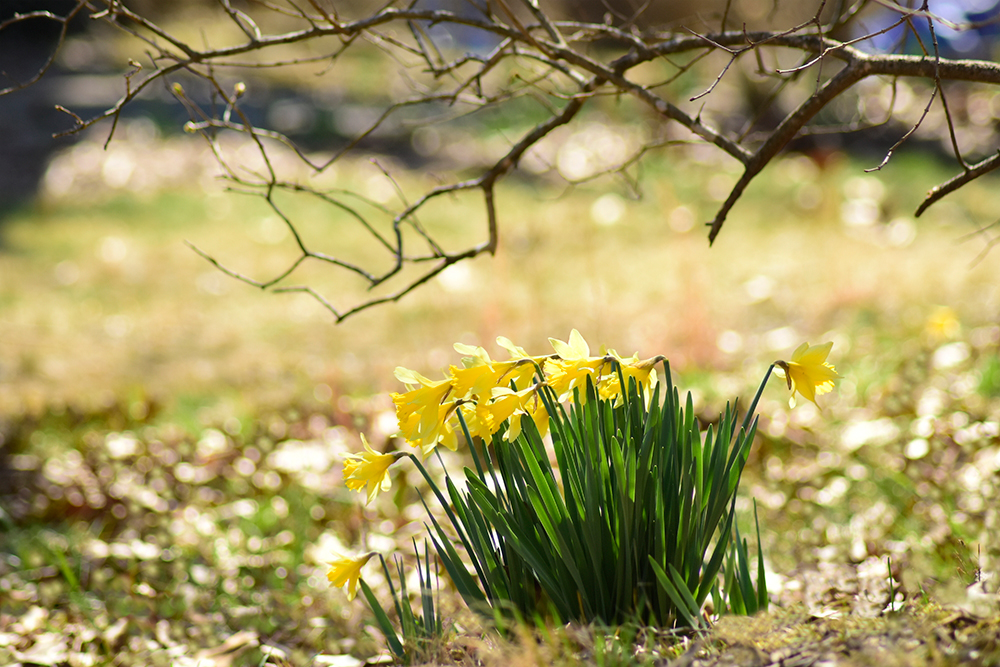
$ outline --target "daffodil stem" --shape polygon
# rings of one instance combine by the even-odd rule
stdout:
[[[776,364],[772,363],[769,367],[744,418],[741,428],[745,433],[748,428],[755,412],[758,402]]]
[[[458,525],[448,503],[440,490],[429,475],[426,469],[417,457],[411,453],[404,454],[411,459],[430,487],[447,514],[453,525],[458,529]],[[462,536],[461,530],[459,530],[459,535]]]
[[[408,452],[405,455],[411,459],[430,487],[444,510],[463,545],[472,559],[473,564],[481,581],[485,582],[488,581],[485,574],[481,569],[477,560],[474,556],[475,552],[461,525],[441,491],[432,479],[426,469],[417,457],[413,454]]]
[[[441,457],[440,450],[435,446],[434,453],[435,456],[445,473],[445,475],[448,475],[448,471],[442,456]]]

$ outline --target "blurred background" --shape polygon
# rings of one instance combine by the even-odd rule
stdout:
[[[845,379],[819,403],[789,407],[787,389],[775,379],[761,405],[761,434],[748,470],[743,512],[757,499],[777,598],[822,606],[844,604],[890,555],[900,589],[910,594],[936,586],[942,598],[957,599],[977,572],[995,572],[1000,478],[1000,275],[994,241],[1000,197],[997,178],[988,174],[914,218],[925,191],[959,172],[940,104],[883,170],[867,173],[922,115],[932,90],[920,81],[867,81],[816,119],[821,126],[874,125],[868,130],[807,136],[767,168],[740,200],[713,248],[703,229],[741,173],[732,159],[669,128],[628,102],[609,98],[538,146],[497,190],[501,241],[496,255],[456,265],[400,302],[366,311],[335,327],[328,312],[306,295],[264,293],[225,275],[192,251],[188,241],[241,273],[264,280],[295,258],[294,238],[261,199],[227,191],[217,159],[202,138],[181,131],[189,115],[164,85],[126,107],[109,142],[110,122],[53,141],[74,122],[56,103],[85,118],[104,111],[122,95],[129,58],[143,59],[141,44],[82,15],[70,23],[64,45],[39,83],[0,98],[0,533],[0,596],[5,614],[41,609],[35,635],[58,621],[50,610],[66,602],[72,618],[130,619],[111,642],[156,641],[161,648],[216,641],[247,628],[294,653],[372,651],[378,637],[354,640],[364,616],[326,587],[321,564],[334,548],[383,545],[416,533],[405,472],[397,494],[364,508],[339,485],[341,456],[359,448],[359,430],[379,449],[399,446],[389,393],[400,389],[392,370],[402,365],[434,378],[459,360],[453,342],[482,345],[499,358],[498,335],[541,355],[576,327],[591,344],[645,357],[666,354],[704,421],[714,420],[727,401],[752,394],[770,362],[787,356],[802,342],[835,342],[831,359]],[[397,187],[411,199],[446,180],[488,164],[537,120],[537,109],[515,105],[448,124],[390,123],[324,174],[325,184],[398,209]],[[359,48],[326,74],[322,65],[223,75],[247,85],[243,108],[254,122],[285,132],[311,154],[330,155],[373,121],[406,88],[396,63]],[[775,94],[750,69],[732,69],[709,97],[684,106],[721,127],[760,137],[816,85],[805,75]],[[946,88],[960,146],[975,160],[996,152],[1000,97],[996,88],[954,83]],[[973,30],[937,30],[943,56],[997,59],[996,1],[934,2],[934,11]],[[32,20],[0,30],[0,65],[7,86],[33,76],[60,36],[50,21]],[[129,3],[176,32],[227,37],[214,1]],[[284,209],[319,248],[351,238],[341,214],[319,199],[293,198]],[[481,203],[458,196],[432,211],[433,222],[458,244],[483,237]],[[736,1],[730,27],[791,26],[809,18],[799,4],[774,14],[770,2]],[[624,22],[636,12],[637,1],[553,2],[552,14],[575,20]],[[322,267],[305,267],[298,278],[340,303],[365,297],[364,286]],[[636,30],[651,30],[711,9],[706,2],[654,3],[635,19]],[[679,144],[647,156],[628,178],[592,176],[651,139]],[[702,92],[726,62],[709,57],[676,84],[680,101]],[[0,23],[22,11],[67,12],[76,2],[10,0],[0,4]],[[201,614],[188,638],[142,618],[189,619],[177,596]],[[916,40],[890,30],[863,47],[919,53]],[[489,49],[474,33],[437,35],[468,51]],[[893,20],[875,5],[857,25],[874,32]],[[333,2],[344,17],[366,15],[370,2]],[[191,98],[210,105],[195,81],[182,80]],[[664,63],[641,75],[651,82],[672,72]],[[440,1],[427,5],[469,12],[468,3]],[[300,166],[278,154],[291,176],[307,178]],[[234,142],[232,156],[254,155]]]

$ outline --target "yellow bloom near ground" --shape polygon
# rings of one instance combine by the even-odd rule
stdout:
[[[367,486],[367,502],[370,503],[377,495],[379,491],[388,491],[391,485],[391,481],[388,474],[388,469],[397,458],[398,454],[382,454],[373,450],[362,433],[361,438],[365,450],[362,454],[349,454],[345,460],[343,475],[346,486],[353,490],[360,490]]]
[[[371,552],[355,559],[344,556],[329,562],[331,569],[327,576],[332,585],[336,587],[342,587],[347,586],[347,595],[349,600],[353,600],[356,594],[362,568],[375,553]]]

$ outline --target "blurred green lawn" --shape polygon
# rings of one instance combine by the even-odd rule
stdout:
[[[453,342],[482,345],[499,356],[494,340],[500,334],[538,354],[577,327],[594,348],[603,344],[624,354],[667,355],[704,419],[713,419],[727,400],[752,393],[771,360],[786,358],[800,342],[835,341],[831,360],[845,378],[834,393],[790,410],[781,380],[773,380],[760,407],[762,429],[744,482],[742,512],[758,501],[776,599],[821,607],[849,602],[809,585],[811,574],[830,566],[885,573],[886,557],[908,596],[970,584],[977,568],[993,572],[1000,547],[996,542],[1000,401],[1000,267],[975,229],[993,222],[1000,200],[997,178],[982,178],[914,221],[911,214],[923,192],[951,174],[931,160],[911,153],[874,175],[862,173],[866,164],[839,157],[818,168],[806,157],[792,155],[771,166],[739,202],[715,246],[709,249],[701,226],[736,177],[725,164],[688,159],[653,159],[642,169],[643,198],[627,199],[612,179],[568,190],[541,179],[511,179],[500,187],[500,250],[454,270],[394,305],[375,308],[334,327],[330,315],[306,295],[268,295],[222,275],[183,244],[188,240],[238,271],[263,279],[280,270],[293,247],[261,201],[222,192],[220,184],[192,182],[135,193],[71,188],[5,218],[0,229],[0,461],[22,485],[8,493],[0,560],[0,597],[21,586],[2,612],[16,615],[39,604],[48,621],[100,627],[106,648],[158,633],[150,615],[209,629],[157,638],[162,651],[189,642],[202,645],[247,627],[294,652],[372,651],[378,642],[354,643],[362,618],[324,583],[321,562],[336,544],[384,546],[414,533],[411,489],[400,479],[397,493],[366,508],[339,486],[339,456],[359,447],[358,428],[380,449],[395,428],[386,392],[398,390],[392,368],[405,365],[433,378],[458,359]],[[342,218],[316,201],[290,200],[285,208],[319,246],[352,237]],[[477,238],[483,226],[474,202],[459,201],[427,220],[461,239]],[[363,296],[359,287],[328,269],[309,267],[301,277],[335,301]],[[338,170],[337,186],[371,194],[378,170],[362,160]],[[396,172],[410,197],[435,183],[434,173]],[[117,617],[130,619],[125,635],[107,635]],[[187,612],[170,599],[186,594]],[[154,649],[133,650],[153,662]]]

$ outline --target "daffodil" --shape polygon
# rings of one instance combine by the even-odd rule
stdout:
[[[537,368],[543,365],[546,357],[539,357],[535,358],[524,358],[506,361],[501,363],[502,371],[498,379],[498,386],[510,387],[512,383],[516,390],[522,390],[533,385],[536,379]]]
[[[425,450],[432,449],[435,444],[444,437],[445,421],[450,417],[454,402],[444,403],[453,391],[453,379],[447,379],[435,382],[414,371],[399,366],[395,372],[397,379],[408,385],[417,385],[416,388],[404,393],[393,393],[391,397],[396,407],[397,419],[401,433],[408,442]]]
[[[477,401],[471,401],[463,404],[460,409],[471,436],[487,440],[498,431],[503,423],[508,420],[516,421],[515,411],[521,410],[524,401],[523,392],[516,393],[506,387],[494,387],[491,392],[492,399],[481,398]]]
[[[488,396],[491,389],[497,384],[499,374],[491,365],[483,364],[462,368],[451,366],[449,372],[452,379],[455,396],[464,399],[472,398],[478,396]]]
[[[549,341],[557,355],[562,359],[568,361],[574,361],[586,359],[590,356],[589,346],[578,330],[572,329],[568,342],[566,342],[549,337]]]
[[[513,383],[519,390],[531,384],[536,368],[535,364],[542,364],[546,357],[529,357],[523,349],[513,345],[507,338],[499,337],[497,342],[511,352],[511,359],[504,361],[493,361],[485,349],[457,343],[453,346],[459,353],[469,355],[462,358],[463,368],[451,366],[450,372],[453,382],[454,393],[457,398],[489,397],[491,389],[496,386],[508,387]]]
[[[521,431],[521,418],[525,415],[530,416],[535,423],[540,436],[544,437],[548,433],[549,423],[548,414],[544,404],[538,393],[543,385],[537,384],[515,393],[508,388],[500,387],[493,389],[494,400],[491,406],[494,411],[494,418],[500,422],[508,419],[508,429],[503,438],[511,442],[517,439]]]
[[[532,418],[540,437],[545,437],[549,431],[549,414],[544,402],[539,395],[536,389],[533,394],[524,404],[524,409],[525,413]]]
[[[423,457],[429,456],[439,444],[453,451],[457,451],[458,441],[455,426],[452,422],[459,405],[460,401],[450,401],[437,406],[436,415],[433,420],[417,419],[414,414],[406,426],[400,423],[401,432],[409,444],[420,449]],[[428,426],[428,430],[424,430],[424,426]],[[429,409],[424,412],[429,413]]]
[[[488,440],[491,434],[497,430],[498,426],[495,424],[486,399],[481,401],[463,403],[460,407],[462,415],[471,436]]]
[[[490,389],[497,384],[502,369],[498,369],[484,348],[455,343],[454,347],[459,353],[468,355],[462,359],[464,368],[450,366],[450,372],[455,394],[459,398],[469,398],[473,396],[489,396]]]
[[[568,342],[552,338],[548,339],[559,358],[547,360],[545,366],[549,386],[555,391],[561,401],[572,396],[573,389],[579,386],[585,386],[587,377],[591,378],[596,386],[599,379],[601,368],[609,361],[611,357],[590,357],[589,345],[578,331],[573,329]]]
[[[374,556],[374,551],[357,558],[352,558],[343,556],[328,563],[332,568],[327,576],[332,585],[338,587],[347,586],[347,595],[349,600],[353,600],[356,594],[362,567]]]
[[[832,390],[834,386],[834,380],[843,377],[838,374],[833,366],[825,361],[834,343],[830,342],[820,345],[810,346],[805,342],[793,352],[789,362],[779,361],[775,364],[784,371],[788,388],[798,393],[818,406],[815,399],[816,394],[823,394]]]
[[[627,387],[630,378],[634,378],[638,387],[644,392],[647,402],[651,399],[653,385],[658,382],[655,365],[663,361],[665,357],[659,356],[640,361],[637,353],[626,359],[620,358],[613,350],[609,350],[609,355],[615,357],[621,365],[621,371]],[[603,378],[598,388],[601,398],[608,400],[613,397],[617,397],[621,401],[622,388],[617,369],[612,368],[607,377]]]
[[[523,390],[517,393],[506,387],[494,387],[492,394],[492,400],[488,406],[488,410],[492,420],[496,427],[492,431],[495,432],[503,422],[511,418],[515,411],[523,408],[524,396],[528,390]]]
[[[542,366],[549,356],[531,356],[521,347],[517,346],[506,337],[500,336],[497,340],[497,344],[507,350],[510,354],[510,360],[503,362],[504,370],[499,379],[499,385],[508,386],[513,382],[516,390],[522,390],[533,384],[537,368]]]
[[[388,491],[391,485],[391,481],[388,474],[389,467],[399,458],[400,454],[382,454],[373,450],[362,433],[361,438],[365,449],[364,453],[348,455],[344,465],[343,476],[346,486],[351,489],[359,491],[367,486],[367,502],[370,503],[377,495],[379,491]]]

